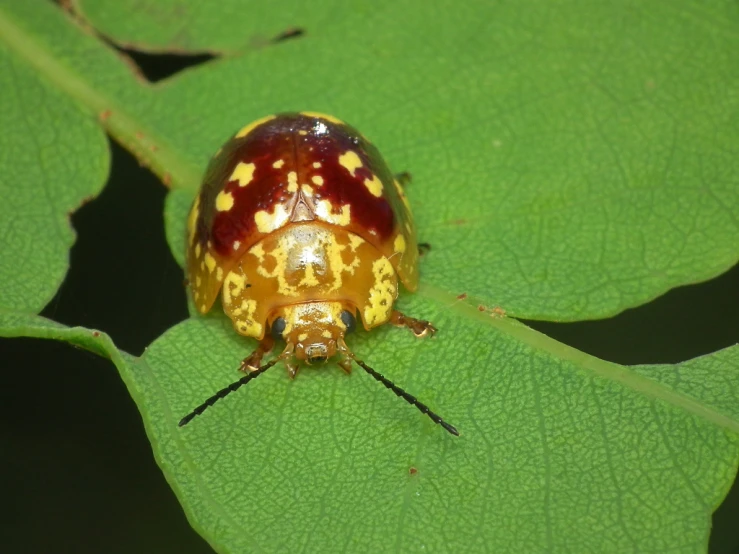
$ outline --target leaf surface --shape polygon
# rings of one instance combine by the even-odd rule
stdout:
[[[176,423],[207,391],[227,385],[235,376],[224,370],[246,352],[224,317],[191,319],[165,333],[140,359],[118,352],[107,336],[89,330],[65,328],[37,317],[4,313],[0,319],[0,333],[63,339],[112,358],[141,407],[156,456],[193,522],[217,550],[231,552],[288,550],[355,551],[463,550],[664,551],[696,551],[706,546],[710,511],[720,502],[735,472],[739,450],[739,419],[715,408],[710,369],[718,363],[739,365],[739,347],[676,366],[648,366],[667,383],[689,369],[705,375],[703,394],[691,391],[702,416],[691,413],[690,403],[662,383],[579,353],[509,320],[497,320],[461,305],[452,309],[419,297],[414,308],[435,307],[435,318],[449,334],[466,333],[475,340],[471,348],[438,336],[420,348],[412,337],[382,328],[379,339],[363,333],[352,342],[357,352],[368,357],[390,377],[423,398],[461,429],[462,437],[451,437],[360,372],[344,377],[338,368],[305,371],[292,383],[283,371],[271,371],[181,429]],[[464,359],[440,377],[428,369],[437,359]],[[724,393],[724,402],[736,404],[739,398]]]
[[[0,307],[25,309],[31,312],[40,311],[55,293],[66,272],[68,264],[68,251],[74,240],[69,218],[72,211],[98,193],[106,180],[110,161],[107,141],[101,127],[68,97],[33,70],[19,56],[0,41],[0,94],[2,101],[0,112],[0,196],[0,236],[2,240],[2,254],[0,258]]]
[[[0,231],[15,253],[0,257],[2,335],[56,338],[111,357],[141,410],[156,456],[194,526],[220,551],[435,551],[696,551],[706,547],[712,511],[731,485],[739,454],[739,350],[735,347],[675,366],[624,367],[594,359],[500,315],[567,320],[609,316],[684,284],[710,278],[736,263],[739,252],[738,114],[734,64],[739,16],[735,2],[670,2],[599,4],[528,2],[508,6],[479,2],[441,4],[429,10],[410,0],[372,6],[349,2],[345,19],[325,7],[305,17],[306,37],[203,65],[153,87],[142,81],[120,57],[51,4],[0,1],[0,62],[8,67],[0,93],[12,108],[1,113],[11,154],[0,157],[4,183],[27,177],[28,186],[14,196],[28,212],[7,208]],[[56,223],[101,181],[107,166],[100,127],[108,131],[173,188],[164,216],[172,252],[182,262],[185,215],[208,157],[242,124],[271,112],[305,109],[329,112],[352,123],[379,146],[393,168],[414,174],[408,192],[422,240],[433,245],[422,261],[422,289],[399,299],[400,310],[433,321],[441,333],[424,342],[389,327],[350,337],[355,353],[460,428],[461,438],[453,438],[359,371],[347,378],[337,368],[305,369],[293,382],[277,367],[181,429],[176,422],[204,398],[238,378],[235,368],[255,344],[236,335],[222,313],[190,319],[166,332],[139,359],[118,351],[107,336],[31,316],[60,284],[69,241]],[[158,21],[145,11],[99,19],[103,32],[122,42],[140,42],[153,48],[244,49],[244,38],[212,21]],[[258,11],[248,25],[270,37],[283,27],[282,14],[260,20]],[[137,4],[77,2],[92,23],[96,7],[117,15]],[[21,252],[31,252],[35,270],[16,269]],[[15,239],[8,217],[27,213]],[[54,115],[44,128],[41,107],[54,105]],[[34,190],[54,191],[42,203]],[[47,146],[62,142],[67,149],[60,154]],[[52,140],[68,132],[72,142]]]

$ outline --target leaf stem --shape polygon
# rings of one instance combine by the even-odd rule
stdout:
[[[558,360],[567,361],[584,371],[596,376],[622,385],[641,394],[687,411],[729,431],[739,434],[739,421],[711,407],[707,406],[690,396],[674,390],[659,382],[632,371],[629,367],[606,361],[576,349],[553,339],[525,325],[512,317],[491,317],[490,313],[478,310],[479,303],[472,297],[466,297],[462,300],[447,292],[432,285],[425,284],[419,289],[418,294],[442,304],[464,316],[497,328],[509,336],[517,339],[538,351],[547,353]]]
[[[90,41],[88,48],[99,49],[100,53],[110,56],[111,63],[119,63],[117,74],[111,79],[109,88],[104,90],[90,72],[99,65],[93,64],[91,68],[79,67],[76,57],[62,57],[63,49],[53,48],[44,39],[20,25],[8,12],[9,6],[0,7],[0,45],[4,44],[12,53],[37,70],[50,85],[66,93],[87,112],[91,113],[114,139],[134,154],[142,165],[148,168],[163,181],[166,186],[176,188],[195,189],[200,178],[201,168],[177,154],[164,137],[159,136],[140,119],[124,107],[127,103],[116,95],[116,91],[125,89],[137,91],[143,96],[157,93],[145,81],[135,78],[134,72],[128,67],[120,71],[125,62],[118,53],[103,45],[99,39],[92,37],[70,16],[51,4],[37,3],[38,17],[55,17],[67,26],[67,34],[72,26],[80,41]],[[127,76],[125,81],[120,80],[121,75]]]

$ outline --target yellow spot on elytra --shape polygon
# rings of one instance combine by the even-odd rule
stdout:
[[[332,333],[328,330],[324,330],[322,333],[322,337],[330,339],[331,337],[332,339]]]
[[[223,291],[222,298],[225,306],[229,306],[233,299],[237,298],[245,289],[245,277],[235,272],[231,271],[226,276],[223,286]]]
[[[256,300],[252,299],[247,299],[242,302],[240,308],[234,308],[229,314],[239,318],[233,322],[239,333],[256,338],[260,337],[263,332],[263,325],[255,320],[254,317],[257,306]]]
[[[354,252],[360,246],[365,242],[361,237],[352,233],[349,236],[350,243],[349,244],[350,249]]]
[[[241,245],[241,242],[237,240],[233,243],[232,247],[234,251],[238,250]]]
[[[205,265],[207,266],[209,274],[210,273],[212,273],[216,266],[216,261],[210,253],[209,252],[205,254],[204,259]]]
[[[280,295],[289,296],[297,296],[299,292],[296,286],[288,282],[287,277],[290,272],[288,269],[288,259],[291,253],[295,249],[296,243],[296,238],[293,234],[281,235],[276,243],[267,252],[262,245],[262,243],[258,243],[248,251],[258,259],[257,272],[259,276],[269,279],[275,279],[277,282],[277,291]],[[267,261],[267,257],[274,259],[269,261]]]
[[[403,236],[399,234],[395,239],[394,244],[394,251],[398,253],[402,253],[404,252],[406,248],[406,244],[405,240]]]
[[[299,135],[304,136],[305,136],[309,133],[305,130],[300,130],[298,131]]]
[[[272,164],[273,168],[278,169],[280,169],[285,163],[286,162],[282,159],[279,159]]]
[[[297,174],[294,170],[288,173],[288,186],[287,188],[288,192],[293,193],[297,192],[298,186]]]
[[[394,271],[391,264],[387,258],[383,257],[374,262],[372,267],[374,279],[374,286],[370,289],[368,302],[363,311],[363,317],[365,324],[369,327],[378,325],[388,320],[392,305],[397,295],[397,284]]]
[[[308,337],[309,336],[305,333],[303,333],[298,336],[298,340],[302,342],[303,341],[305,341]]]
[[[206,313],[207,311],[207,306],[204,302],[200,307],[200,312],[202,313]]]
[[[198,258],[200,257],[201,251],[201,247],[200,243],[197,243],[195,247],[195,257]]]
[[[322,186],[324,184],[324,180],[322,176],[316,175],[314,175],[311,179],[314,184],[318,186]]]
[[[195,301],[199,300],[199,295],[200,297],[198,290],[194,291],[193,296]]]
[[[279,228],[287,222],[289,218],[288,212],[283,204],[275,204],[272,213],[262,210],[256,212],[254,217],[257,228],[260,233],[269,233]]]
[[[302,186],[301,184],[301,189],[306,196],[312,196],[314,191],[313,192],[313,188],[310,185],[304,184]]]
[[[196,286],[199,287],[201,286],[201,282],[202,282],[200,275],[197,275],[196,278]]]
[[[258,243],[250,249],[249,252],[250,253],[256,257],[260,263],[264,261],[265,256],[265,252],[261,243]]]
[[[235,136],[235,138],[242,138],[249,134],[253,130],[257,127],[273,119],[275,119],[276,115],[270,115],[263,118],[256,120],[242,128]]]
[[[314,167],[312,168],[320,168],[322,164],[319,162],[313,162],[312,166]]]
[[[325,114],[317,112],[301,112],[302,115],[309,117],[321,118],[338,125],[344,125],[344,122],[335,117]]]
[[[200,200],[200,196],[198,195],[195,200],[189,214],[188,219],[187,226],[189,239],[189,243],[193,242],[195,238],[196,227],[199,214]]]
[[[348,170],[353,177],[357,169],[363,166],[362,162],[357,153],[352,150],[350,150],[339,156],[338,160],[339,164]]]
[[[383,187],[382,183],[376,175],[373,175],[372,179],[365,179],[364,183],[365,187],[369,190],[370,193],[376,197],[380,197],[382,195]]]
[[[221,281],[223,278],[223,271],[221,267],[219,266],[216,271],[216,277],[218,281]]]
[[[200,267],[201,271],[204,271],[205,269],[205,263],[201,261]]]
[[[251,183],[256,167],[254,163],[249,163],[239,162],[229,178],[229,181],[237,180],[240,187],[244,187]]]
[[[342,205],[338,214],[333,212],[333,207],[330,201],[326,200],[321,200],[316,203],[315,212],[318,217],[329,223],[341,226],[345,226],[349,224],[351,220],[350,210],[351,206],[348,204]]]
[[[338,242],[335,233],[329,233],[324,242],[324,247],[326,251],[330,270],[329,275],[333,275],[333,281],[328,291],[336,291],[342,289],[344,273],[354,275],[356,267],[359,267],[361,260],[355,251],[357,247],[366,241],[356,235],[349,234],[351,253],[347,256],[343,254],[347,246]],[[349,261],[344,261],[347,257]]]
[[[234,203],[234,199],[230,192],[222,191],[216,196],[215,206],[217,210],[222,212],[229,211],[233,207]]]

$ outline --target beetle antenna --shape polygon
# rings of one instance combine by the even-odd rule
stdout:
[[[276,358],[260,367],[256,370],[249,373],[233,383],[217,392],[196,408],[190,413],[180,420],[179,427],[182,427],[191,421],[192,419],[201,414],[219,400],[224,398],[231,393],[236,391],[242,386],[246,384],[260,375],[276,364],[280,358]]]
[[[427,406],[421,402],[416,398],[392,382],[359,359],[354,358],[354,361],[364,369],[371,376],[393,392],[399,397],[401,397],[431,419],[435,423],[440,425],[452,435],[459,436],[458,430],[452,425],[443,420],[440,416],[435,413]]]

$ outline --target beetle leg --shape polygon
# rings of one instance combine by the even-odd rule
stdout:
[[[352,367],[352,356],[351,352],[346,344],[342,338],[337,339],[337,347],[338,353],[341,359],[337,363],[342,370],[348,375],[352,374],[351,373]]]
[[[398,182],[399,185],[404,188],[411,182],[412,178],[411,174],[408,172],[401,172],[396,175],[395,178]]]
[[[351,374],[352,366],[352,359],[348,356],[345,355],[342,359],[338,362],[337,363],[342,370],[347,374]]]
[[[421,320],[406,316],[397,310],[393,310],[391,314],[390,321],[393,325],[400,327],[407,327],[414,333],[416,337],[421,338],[430,335],[432,336],[438,331],[429,321]]]
[[[300,367],[299,363],[293,358],[283,360],[288,371],[289,378],[292,380],[296,377]]]
[[[275,342],[273,337],[270,335],[265,335],[251,355],[244,359],[238,369],[244,373],[256,371],[260,367],[263,356],[271,351]]]

